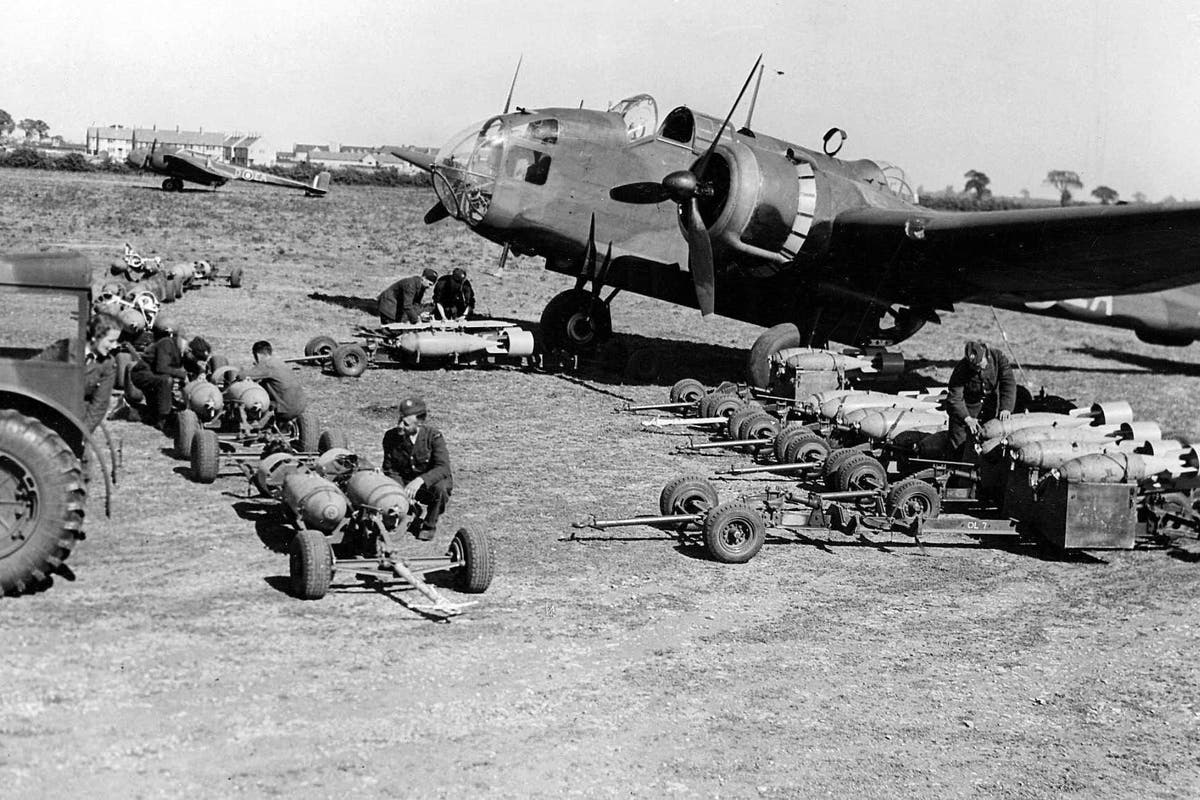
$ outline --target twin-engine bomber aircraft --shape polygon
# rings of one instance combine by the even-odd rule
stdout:
[[[161,185],[164,191],[182,191],[184,181],[215,187],[219,187],[231,180],[239,180],[303,190],[307,196],[322,197],[328,192],[330,172],[321,172],[309,184],[214,160],[210,157],[182,149],[160,149],[156,139],[151,148],[137,148],[128,155],[126,160],[129,165],[140,170],[148,170],[166,176]]]
[[[541,317],[546,343],[579,350],[594,346],[611,333],[609,304],[619,291],[627,290],[768,327],[750,350],[749,377],[757,385],[766,385],[769,355],[782,347],[829,342],[887,346],[900,342],[961,301],[1063,313],[1053,303],[1074,298],[1152,292],[1200,282],[1200,203],[1049,208],[985,212],[940,212],[918,206],[900,173],[875,161],[837,159],[845,132],[830,130],[821,153],[728,122],[679,106],[660,120],[655,99],[641,93],[605,111],[557,107],[500,114],[463,130],[434,156],[400,147],[390,151],[430,172],[439,201],[425,215],[426,224],[453,216],[478,234],[518,254],[545,257],[547,269],[576,277],[576,286],[552,298]],[[1177,318],[1167,315],[1133,325],[1146,340],[1180,343],[1200,332],[1193,318],[1187,331],[1176,330]],[[601,299],[603,283],[615,288]]]

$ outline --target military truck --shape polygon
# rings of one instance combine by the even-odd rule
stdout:
[[[43,588],[61,567],[83,533],[86,486],[82,462],[88,434],[80,423],[84,415],[84,343],[90,303],[90,266],[80,254],[59,252],[24,255],[0,255],[0,595],[19,594]],[[38,357],[49,344],[68,337],[67,361],[46,360]]]

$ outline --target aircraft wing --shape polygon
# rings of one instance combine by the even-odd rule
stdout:
[[[209,185],[215,184],[219,185],[224,183],[232,177],[216,168],[219,163],[180,151],[180,152],[162,154],[168,173],[187,181]]]
[[[917,209],[868,208],[842,212],[832,222],[829,251],[837,274],[858,290],[871,292],[888,301],[946,307],[960,301],[984,302],[1002,295],[1023,302],[1156,291],[1200,282],[1200,202],[1166,205],[1087,206],[987,212],[945,212]]]

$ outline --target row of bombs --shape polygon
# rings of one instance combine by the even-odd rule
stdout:
[[[345,446],[345,435],[337,429],[320,431],[316,413],[307,409],[291,421],[276,418],[268,393],[258,382],[240,377],[236,365],[223,365],[214,369],[211,376],[198,378],[184,385],[182,392],[183,407],[175,416],[174,446],[177,456],[190,461],[192,479],[200,483],[212,483],[219,474],[222,454],[241,459],[257,457],[256,453],[243,452],[238,448],[282,442],[304,453],[310,454]]]
[[[93,287],[93,313],[107,313],[119,320],[127,334],[136,334],[150,328],[162,305],[181,299],[186,291],[214,281],[217,272],[206,260],[189,263],[181,263],[150,273],[131,282],[109,279]],[[234,288],[240,287],[242,282],[242,268],[237,265],[228,277],[229,285]]]
[[[419,504],[410,501],[403,485],[361,461],[352,451],[341,447],[325,450],[315,460],[287,452],[270,453],[260,459],[250,480],[263,495],[278,500],[294,533],[289,544],[289,570],[293,594],[302,599],[319,599],[327,594],[335,574],[340,571],[361,578],[405,581],[432,601],[432,609],[442,614],[458,613],[461,608],[449,602],[422,578],[432,572],[451,572],[460,591],[474,594],[486,591],[494,575],[494,562],[490,540],[485,534],[465,528],[457,531],[445,556],[401,558],[398,554],[398,541],[422,523],[423,512]]]
[[[696,381],[682,381],[672,388],[673,404],[694,402],[698,417],[679,421],[686,424],[725,425],[727,438],[689,446],[689,451],[730,447],[751,448],[774,455],[777,465],[733,469],[731,473],[821,471],[838,489],[847,490],[855,477],[833,467],[846,463],[842,451],[870,449],[881,455],[913,455],[942,449],[948,418],[940,405],[945,395],[941,390],[899,394],[858,390],[835,390],[814,394],[805,400],[785,407],[781,418],[755,402],[724,391],[697,396]],[[1138,483],[1160,475],[1172,481],[1195,473],[1196,451],[1179,440],[1165,439],[1157,422],[1135,421],[1129,403],[1099,403],[1064,413],[1028,412],[984,423],[978,448],[984,459],[994,462],[1006,458],[1009,464],[1048,473],[1070,483]],[[784,422],[794,414],[799,422]],[[829,464],[831,451],[839,457]]]

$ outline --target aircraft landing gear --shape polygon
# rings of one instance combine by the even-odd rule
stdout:
[[[162,185],[162,189],[165,191],[177,191],[181,192],[183,189],[183,180],[177,177],[170,177],[163,180]]]
[[[609,305],[590,292],[582,289],[571,289],[558,294],[549,301],[543,311],[540,320],[541,334],[545,350],[562,349],[572,353],[585,353],[593,351],[613,335]]]

